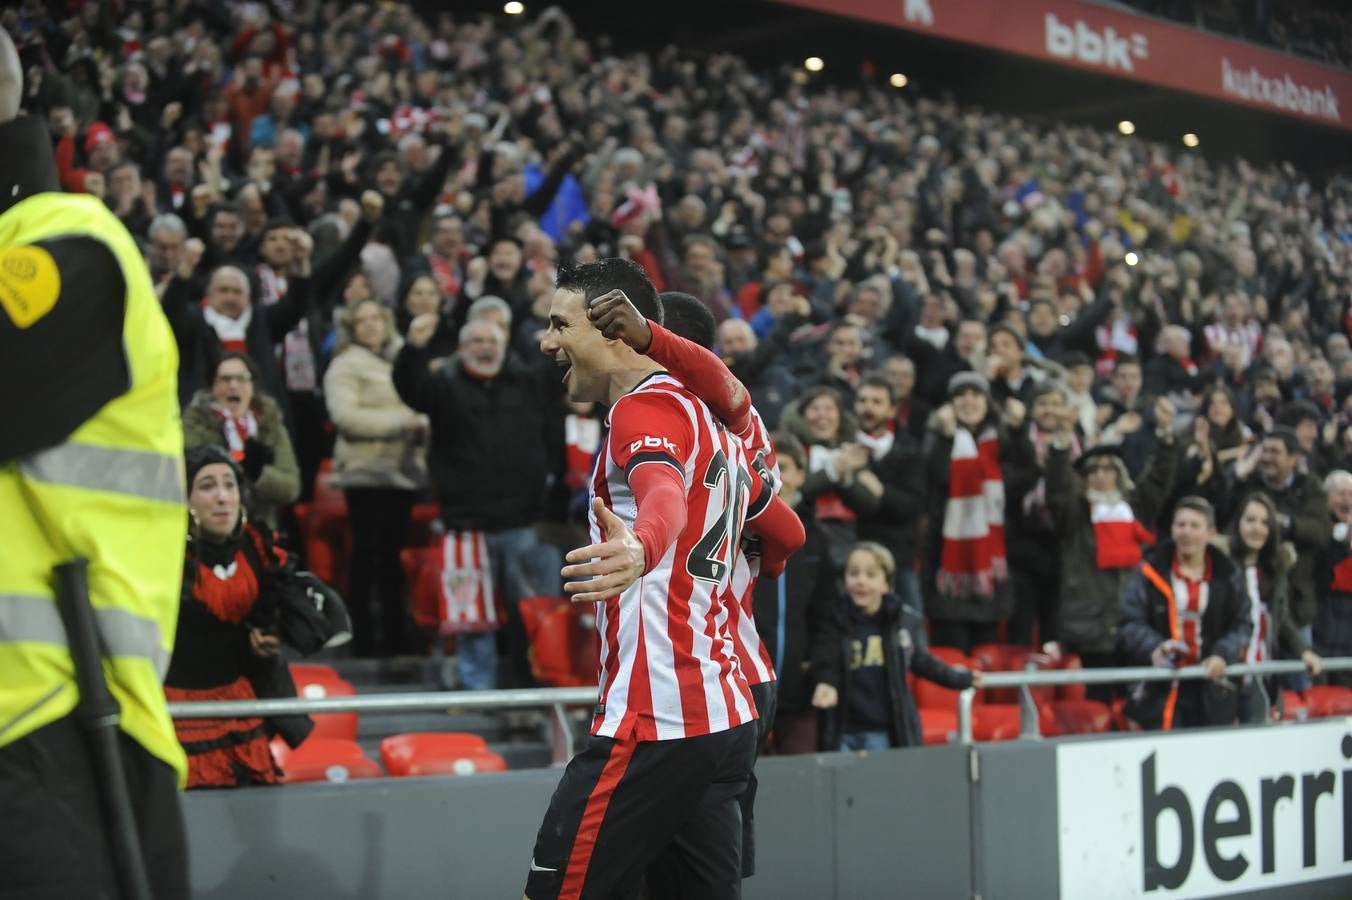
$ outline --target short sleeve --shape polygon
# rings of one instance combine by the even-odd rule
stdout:
[[[626,481],[634,469],[644,464],[661,464],[673,467],[686,483],[686,465],[695,452],[695,432],[691,415],[677,398],[664,392],[651,391],[624,397],[615,406],[611,415],[611,456],[616,466],[624,470]]]

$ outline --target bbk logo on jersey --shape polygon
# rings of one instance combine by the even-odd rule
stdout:
[[[644,450],[659,450],[664,451],[674,456],[678,453],[678,448],[669,439],[649,436],[645,436],[630,443],[629,450],[631,454]]]

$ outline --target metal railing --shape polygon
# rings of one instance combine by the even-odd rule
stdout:
[[[984,673],[983,689],[1002,688],[1020,688],[1020,739],[1041,739],[1038,709],[1030,688],[1078,685],[1153,682],[1167,682],[1206,679],[1206,670],[1200,664],[1176,669],[1160,667],[1128,667],[1085,669],[1042,670],[1030,669],[1020,672],[1005,672],[993,671]],[[1307,673],[1307,668],[1302,661],[1289,660],[1252,664],[1238,664],[1226,666],[1225,678],[1250,675],[1267,676]],[[973,741],[973,707],[977,691],[973,687],[960,692],[958,706],[958,741],[970,745]],[[1261,723],[1273,724],[1268,713],[1272,705],[1261,677],[1254,681],[1261,701]],[[1352,656],[1323,659],[1323,671],[1352,671]]]
[[[565,709],[570,706],[591,706],[598,700],[596,687],[500,690],[415,692],[312,698],[185,702],[169,703],[169,712],[174,719],[265,717],[279,715],[341,713],[386,713],[416,711],[487,710],[546,708],[549,714],[551,746],[555,763],[571,758],[574,746],[573,731]],[[1193,680],[1206,678],[1204,667],[1197,665],[1174,669],[1151,667],[984,672],[984,689],[1020,688],[1020,739],[1041,738],[1038,710],[1029,688],[1037,687]],[[1225,678],[1249,675],[1272,676],[1307,672],[1305,665],[1298,661],[1277,661],[1258,664],[1228,665]],[[969,688],[960,693],[958,705],[958,741],[964,744],[972,743],[973,707],[977,689]],[[1352,656],[1323,659],[1324,671],[1352,671]],[[1261,678],[1256,681],[1265,712],[1272,705]],[[1270,717],[1264,714],[1261,721],[1270,723]]]
[[[572,757],[574,750],[573,730],[567,716],[566,706],[593,706],[597,701],[597,689],[592,687],[464,691],[414,692],[315,698],[181,702],[168,704],[171,717],[178,719],[264,717],[284,715],[356,712],[361,713],[384,713],[422,711],[500,710],[514,708],[548,708],[552,760],[561,764]]]

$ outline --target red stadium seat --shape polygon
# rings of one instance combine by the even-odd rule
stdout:
[[[381,760],[392,776],[463,775],[507,770],[506,763],[499,755],[488,750],[485,742],[479,735],[464,733],[410,733],[388,737],[380,743]]]
[[[270,744],[274,760],[282,772],[281,782],[289,784],[293,783],[327,781],[340,783],[351,780],[382,777],[384,773],[378,764],[366,756],[355,741],[311,736],[296,749],[289,748],[281,739],[274,739]]]
[[[533,676],[544,685],[558,687],[595,685],[597,681],[597,661],[599,654],[599,637],[595,628],[595,610],[591,604],[573,604],[565,598],[547,597],[535,597],[519,600],[519,607],[530,644],[529,655]]]
[[[1305,701],[1298,693],[1288,690],[1282,690],[1283,710],[1282,719],[1286,721],[1303,721],[1311,717],[1311,713]]]
[[[345,589],[348,564],[351,550],[351,537],[345,497],[341,490],[331,486],[329,472],[322,470],[315,478],[313,498],[312,502],[296,504],[294,511],[301,540],[304,544],[306,565],[315,575],[341,592]]]
[[[924,745],[946,744],[954,740],[958,729],[957,713],[948,709],[920,708],[919,712],[921,721]]]
[[[918,707],[946,710],[956,713],[960,691],[945,688],[925,679],[917,678],[915,685],[915,699]],[[971,659],[955,648],[947,647],[931,647],[931,652],[947,664],[972,669],[978,668]]]
[[[310,663],[290,663],[289,669],[293,679],[298,685],[303,681],[314,681],[318,680],[339,681],[343,680],[335,668],[326,664]]]
[[[990,672],[997,671],[1006,671],[1006,664],[1007,654],[1011,651],[1018,651],[1024,648],[1001,644],[983,644],[973,647],[970,657],[976,661],[982,671]]]
[[[440,523],[439,519],[440,511],[439,504],[432,502],[414,504],[411,516],[411,527],[408,543],[410,547],[432,546],[440,544]]]
[[[1060,685],[1056,690],[1056,700],[1084,700],[1087,696],[1087,685],[1083,684]],[[1063,654],[1054,667],[1060,670],[1083,670],[1082,660],[1078,654]]]
[[[1057,700],[1049,703],[1049,709],[1056,726],[1056,733],[1064,735],[1077,734],[1104,733],[1111,729],[1112,711],[1105,703],[1089,700]]]
[[[1303,696],[1311,717],[1319,718],[1352,715],[1352,689],[1343,686],[1327,685],[1320,685],[1309,688]]]
[[[1020,713],[1018,704],[985,704],[973,707],[973,738],[978,741],[1004,741],[1016,739],[1020,733]]]
[[[336,696],[353,696],[357,693],[352,685],[327,666],[302,664],[290,666],[296,686],[298,696],[309,699]],[[356,738],[358,727],[358,714],[353,712],[312,714],[314,729],[306,743],[315,738],[338,738],[352,740]]]

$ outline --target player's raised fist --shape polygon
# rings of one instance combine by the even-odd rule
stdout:
[[[608,339],[619,339],[640,353],[646,352],[652,342],[652,332],[648,322],[621,290],[615,289],[594,299],[588,305],[588,315],[593,324]]]

